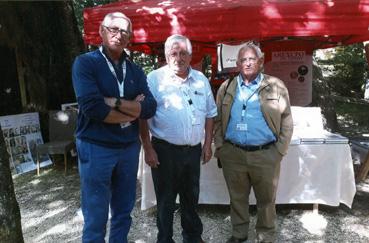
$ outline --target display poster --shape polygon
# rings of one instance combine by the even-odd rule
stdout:
[[[294,51],[272,51],[271,56],[271,60],[264,64],[265,73],[270,75],[275,76],[283,80],[289,91],[290,103],[294,106],[304,106],[309,105],[312,101],[312,55],[300,50]]]
[[[36,151],[36,146],[43,143],[40,128],[39,117],[38,113],[25,113],[23,114],[5,116],[0,116],[0,122],[6,146],[8,152],[10,156],[10,166],[13,174],[24,173],[36,169],[37,158]],[[42,167],[52,163],[48,155],[40,155],[40,166]]]
[[[237,66],[236,61],[239,49],[246,43],[241,43],[243,44],[236,45],[218,44],[217,48],[218,66],[218,73],[226,73],[233,72],[237,71]]]

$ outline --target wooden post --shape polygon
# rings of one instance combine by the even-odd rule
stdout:
[[[18,80],[20,89],[20,93],[21,97],[22,108],[24,108],[28,105],[27,104],[26,87],[24,77],[24,70],[19,53],[18,48],[15,48],[16,63],[17,67]]]

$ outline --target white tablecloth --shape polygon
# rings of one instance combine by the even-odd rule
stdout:
[[[350,148],[348,144],[301,144],[299,145],[291,145],[286,156],[282,160],[280,177],[276,201],[277,204],[323,204],[333,206],[337,206],[341,203],[351,207],[356,190],[353,167],[351,156]],[[205,165],[201,166],[200,189],[200,196],[199,203],[204,204],[229,204],[229,198],[222,172],[217,166],[216,160],[214,158]],[[141,180],[142,194],[141,209],[144,210],[155,205],[156,201],[151,174],[151,169],[144,163],[142,155],[140,161],[139,179]],[[253,194],[250,197],[250,204],[256,203]]]

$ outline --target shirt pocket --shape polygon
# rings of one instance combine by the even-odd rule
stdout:
[[[203,91],[202,93],[195,93],[193,94],[194,104],[197,110],[201,112],[201,113],[205,113],[207,112],[207,108],[206,95]]]

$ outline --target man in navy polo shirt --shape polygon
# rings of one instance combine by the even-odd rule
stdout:
[[[146,77],[141,68],[136,65],[129,60],[124,50],[128,43],[132,33],[132,25],[130,19],[120,12],[107,14],[100,26],[99,33],[102,39],[102,44],[98,50],[78,56],[74,63],[72,73],[73,83],[79,107],[78,123],[76,132],[81,182],[81,192],[82,210],[84,218],[84,224],[82,242],[104,242],[109,211],[111,207],[111,222],[109,242],[127,242],[127,237],[131,223],[131,212],[135,203],[136,179],[140,146],[138,134],[138,118],[147,119],[153,116],[156,110],[156,102],[148,89]]]

